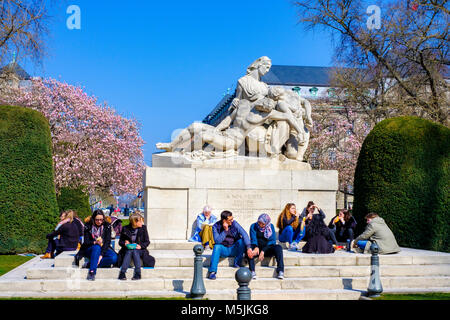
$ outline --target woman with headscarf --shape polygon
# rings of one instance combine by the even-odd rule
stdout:
[[[281,246],[276,244],[276,236],[275,229],[268,214],[261,214],[259,217],[257,222],[251,225],[250,230],[250,237],[251,247],[253,254],[253,258],[247,257],[249,261],[249,267],[252,273],[253,279],[256,279],[255,264],[255,258],[258,258],[258,261],[262,261],[266,257],[270,257],[275,256],[277,263],[277,269],[278,279],[284,279],[284,272],[283,251]]]

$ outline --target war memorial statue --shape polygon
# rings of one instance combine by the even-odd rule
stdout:
[[[260,78],[270,70],[272,63],[268,57],[263,56],[251,64],[247,69],[247,74],[238,80],[235,98],[228,111],[228,115],[216,127],[203,123],[195,122],[178,134],[173,141],[166,143],[156,143],[157,148],[176,153],[181,154],[194,160],[200,155],[204,158],[216,158],[243,155],[261,157],[268,157],[281,160],[286,158],[302,162],[309,140],[309,130],[313,124],[311,116],[311,106],[309,102],[294,92],[280,87],[269,87]]]

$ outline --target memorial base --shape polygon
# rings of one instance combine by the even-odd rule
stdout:
[[[292,202],[296,204],[297,210],[301,211],[311,199],[326,213],[326,223],[336,214],[336,192],[338,188],[338,172],[334,170],[281,170],[244,168],[240,169],[147,167],[145,174],[145,222],[148,227],[150,239],[181,240],[190,238],[197,215],[201,213],[204,206],[208,204],[213,208],[212,214],[219,218],[222,211],[227,210],[231,211],[236,219],[247,231],[252,223],[256,222],[259,215],[263,213],[269,214],[275,226],[277,218],[287,203]]]

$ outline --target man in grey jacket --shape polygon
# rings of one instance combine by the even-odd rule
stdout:
[[[369,213],[366,217],[367,225],[366,230],[359,236],[355,239],[353,245],[355,248],[359,248],[365,252],[363,253],[370,253],[370,247],[374,241],[379,249],[379,254],[388,254],[400,252],[400,248],[397,243],[393,233],[387,225],[384,220],[375,213]]]

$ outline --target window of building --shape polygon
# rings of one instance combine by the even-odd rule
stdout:
[[[310,94],[313,96],[317,96],[318,92],[318,88],[317,87],[313,87],[309,89]]]
[[[336,151],[334,150],[330,150],[329,153],[329,159],[333,164],[336,160]]]
[[[336,96],[336,89],[334,88],[329,88],[327,91],[329,97],[331,98],[335,98]]]
[[[301,89],[300,87],[296,86],[297,87],[293,87],[292,90],[293,91],[297,93],[299,95],[300,95]]]
[[[318,159],[317,153],[313,152],[310,157],[309,161],[312,168],[317,169],[319,168],[320,164],[319,160]]]

